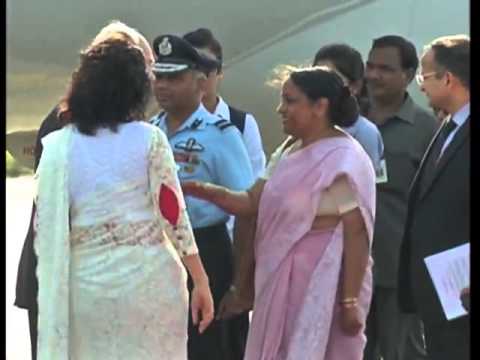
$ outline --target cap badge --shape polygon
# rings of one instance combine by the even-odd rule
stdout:
[[[170,42],[169,41],[168,37],[165,37],[158,46],[158,50],[159,54],[163,56],[167,56],[171,54],[172,52],[172,46]]]

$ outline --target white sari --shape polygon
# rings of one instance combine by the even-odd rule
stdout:
[[[144,123],[142,130],[150,135],[147,165],[144,180],[134,180],[100,191],[94,191],[73,207],[69,193],[70,173],[69,168],[76,129],[70,125],[43,138],[44,148],[36,176],[38,183],[34,244],[38,259],[37,275],[39,282],[38,307],[38,360],[89,359],[159,359],[186,360],[188,309],[188,293],[186,285],[186,272],[180,260],[181,256],[197,253],[196,247],[176,173],[173,157],[166,136],[159,130]],[[137,206],[132,208],[129,202],[120,202],[104,217],[99,216],[91,209],[98,209],[98,204],[116,198],[130,198]],[[152,215],[134,218],[140,204],[144,204],[139,213]],[[79,219],[90,224],[82,227]]]

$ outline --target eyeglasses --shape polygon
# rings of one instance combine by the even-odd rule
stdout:
[[[415,77],[418,84],[418,85],[422,85],[426,79],[427,79],[433,76],[438,74],[438,72],[434,71],[436,72],[431,72],[423,74],[420,73],[416,74],[416,76]]]

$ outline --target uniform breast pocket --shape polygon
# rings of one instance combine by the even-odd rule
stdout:
[[[199,179],[199,176],[201,164],[200,158],[197,153],[191,152],[187,153],[183,152],[174,152],[174,158],[176,163],[178,174],[181,179],[186,180]]]

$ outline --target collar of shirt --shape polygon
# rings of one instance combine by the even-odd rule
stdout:
[[[208,111],[201,103],[198,108],[190,115],[174,133],[170,135],[170,136],[193,127],[197,129],[204,129],[207,123],[214,122],[211,115]],[[167,113],[165,113],[161,118],[158,124],[158,126],[168,135],[168,129],[166,121]],[[194,126],[194,122],[198,120],[202,121],[196,126]]]
[[[449,145],[452,141],[455,135],[458,131],[461,126],[465,123],[468,118],[470,114],[470,102],[468,102],[458,111],[451,117],[449,121],[454,121],[457,126],[448,136],[445,140],[440,152],[439,158],[442,156],[445,150]]]
[[[412,124],[414,123],[415,111],[415,104],[408,93],[409,92],[406,92],[405,99],[402,105],[395,115],[391,117],[393,118],[397,118],[404,121],[409,123]]]
[[[217,105],[213,114],[223,119],[231,121],[230,120],[230,111],[228,105],[223,99],[222,97],[218,96],[218,101]]]
[[[461,127],[466,121],[470,115],[470,102],[468,102],[459,110],[452,116],[451,121],[453,121],[457,124],[457,128]]]
[[[343,130],[347,131],[351,136],[355,136],[357,134],[358,130],[358,126],[360,122],[360,120],[362,116],[360,114],[355,121],[351,126],[347,127],[343,127]]]

